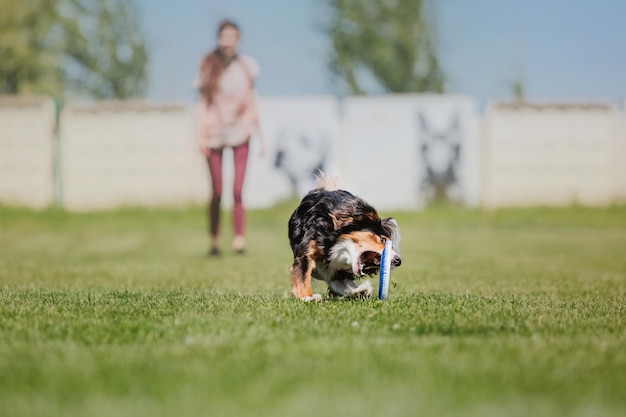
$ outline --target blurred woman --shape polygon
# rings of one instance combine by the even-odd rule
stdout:
[[[202,59],[195,84],[200,96],[196,108],[196,134],[200,150],[207,160],[211,178],[212,188],[208,212],[211,245],[210,254],[217,255],[221,254],[219,241],[220,225],[220,209],[222,193],[222,164],[223,150],[228,147],[232,148],[234,159],[234,167],[233,248],[236,253],[243,253],[245,246],[245,212],[242,200],[242,193],[248,157],[250,139],[253,133],[260,139],[261,154],[264,154],[264,146],[260,132],[258,114],[254,86],[254,80],[259,72],[259,66],[253,58],[236,53],[240,37],[239,27],[233,21],[224,21],[219,25],[217,47]]]

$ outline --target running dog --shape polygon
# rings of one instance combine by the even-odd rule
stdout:
[[[391,268],[400,267],[401,261],[399,252],[400,232],[396,220],[392,218],[381,218],[375,209],[365,201],[347,191],[338,189],[333,180],[322,174],[317,181],[316,188],[310,191],[302,200],[291,216],[288,223],[288,235],[294,258],[290,274],[292,294],[303,301],[321,301],[321,295],[312,293],[311,282],[312,278],[325,281],[328,286],[330,296],[345,298],[368,298],[372,292],[372,284],[367,279],[358,284],[355,280],[379,272],[382,253],[387,239],[392,239]]]

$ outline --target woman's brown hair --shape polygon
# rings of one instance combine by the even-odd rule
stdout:
[[[219,81],[228,63],[225,55],[220,51],[219,47],[217,47],[203,58],[200,67],[200,86],[199,90],[202,97],[208,104],[212,104],[214,96],[218,89]],[[233,21],[227,20],[223,20],[218,27],[217,36],[219,37],[222,31],[228,27],[232,27],[239,32],[239,27]]]

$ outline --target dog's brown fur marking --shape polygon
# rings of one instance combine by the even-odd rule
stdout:
[[[311,281],[312,277],[312,272],[316,264],[315,259],[319,254],[319,250],[317,247],[316,242],[311,241],[308,246],[308,250],[304,256],[296,258],[292,267],[290,276],[291,282],[292,292],[297,298],[312,297]]]
[[[375,222],[379,220],[380,219],[377,213],[373,212],[368,212],[370,213],[365,213],[361,215],[354,216],[354,221],[359,222],[367,221],[370,222]]]
[[[371,232],[365,231],[354,231],[348,234],[341,235],[341,237],[345,237],[351,239],[357,246],[366,248],[364,250],[370,250],[382,252],[384,248],[384,244],[380,236]]]

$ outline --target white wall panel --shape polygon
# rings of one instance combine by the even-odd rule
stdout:
[[[481,120],[474,101],[466,96],[392,95],[374,97],[348,97],[340,104],[332,97],[260,97],[259,102],[261,122],[267,153],[261,158],[258,139],[253,137],[243,199],[248,208],[268,207],[295,195],[302,197],[313,185],[313,174],[319,169],[340,177],[340,185],[382,210],[413,209],[421,207],[438,192],[471,207],[481,202],[486,207],[583,204],[600,205],[626,200],[626,119],[613,105],[600,103],[491,104]],[[60,166],[54,169],[54,105],[49,99],[2,97],[0,103],[0,202],[41,208],[53,203],[55,196],[55,171],[60,172],[58,194],[66,208],[77,211],[136,205],[145,206],[206,204],[210,190],[207,163],[196,148],[192,105],[152,105],[134,102],[107,102],[67,105],[61,115]],[[227,149],[224,162],[224,209],[232,206],[232,153]]]
[[[618,117],[616,109],[609,105],[599,104],[502,104],[490,105],[486,117],[486,140],[483,202],[487,207],[546,205],[564,205],[575,203],[595,205],[611,203],[615,195],[615,176],[613,172],[613,158],[617,145]]]
[[[21,205],[37,208],[41,208],[51,205],[54,201],[53,145],[55,112],[52,100],[44,98],[0,97],[0,203]]]
[[[263,97],[259,99],[260,119],[266,149],[266,153],[262,158],[258,158],[258,143],[253,137],[248,173],[245,185],[245,201],[249,207],[269,207],[279,201],[295,196],[301,197],[314,187],[314,174],[321,168],[330,175],[336,174],[336,163],[335,158],[338,138],[338,113],[336,100],[330,96],[322,96],[308,97]]]
[[[348,187],[375,206],[388,209],[414,209],[433,199],[438,191],[450,199],[474,206],[479,200],[480,178],[479,161],[480,155],[477,110],[474,101],[466,97],[423,95],[391,95],[378,97],[347,97],[344,104],[345,144],[341,152]]]
[[[191,109],[185,106],[151,106],[140,103],[110,103],[69,106],[62,112],[61,168],[64,207],[74,210],[83,210],[135,205],[178,205],[205,202],[209,191],[207,169],[195,143]]]

